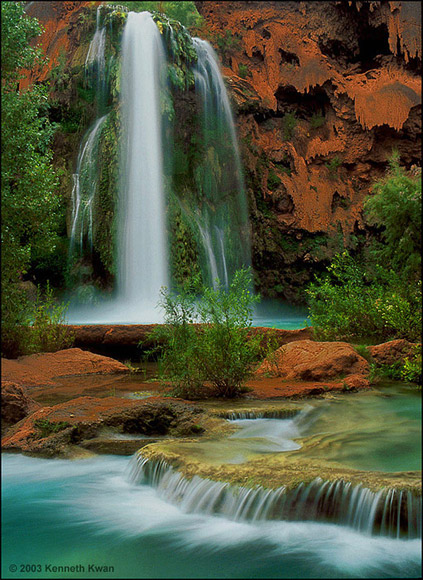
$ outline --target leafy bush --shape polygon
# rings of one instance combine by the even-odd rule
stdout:
[[[380,241],[373,244],[372,253],[375,260],[382,264],[388,264],[393,269],[403,274],[404,279],[412,281],[421,280],[421,220],[422,202],[421,177],[407,175],[404,169],[400,167],[398,154],[394,153],[389,163],[389,170],[387,176],[372,187],[375,194],[365,202],[365,215],[370,224],[378,226],[380,230]]]
[[[26,348],[27,352],[53,352],[72,346],[74,339],[74,335],[70,329],[65,325],[65,317],[68,306],[67,304],[55,303],[53,296],[53,292],[48,283],[44,296],[38,286],[37,297],[32,311],[30,320],[28,321],[31,325],[31,331],[29,334],[28,343]]]
[[[423,345],[419,344],[414,347],[414,352],[412,357],[405,358],[403,367],[401,373],[403,380],[416,383],[421,387],[422,383],[422,346]]]
[[[322,127],[325,122],[325,118],[322,114],[318,113],[314,113],[311,118],[310,120],[310,124],[313,129],[316,129]]]
[[[165,310],[165,324],[157,327],[148,338],[164,343],[160,366],[161,379],[170,381],[176,395],[191,398],[209,394],[213,396],[234,397],[243,392],[243,385],[252,372],[252,364],[256,361],[260,351],[261,336],[249,337],[254,304],[260,299],[251,293],[251,273],[249,269],[242,269],[236,273],[228,291],[219,283],[215,289],[202,286],[197,277],[186,283],[177,294],[163,288],[160,304]]]
[[[329,173],[333,178],[336,174],[338,169],[342,164],[342,161],[339,156],[335,156],[329,161],[325,162],[325,164],[329,171]]]
[[[44,438],[49,436],[52,434],[57,433],[65,429],[71,425],[67,422],[52,422],[47,419],[36,419],[34,422],[34,426],[38,429],[39,438]]]
[[[291,140],[294,134],[294,130],[297,124],[297,119],[294,113],[286,113],[283,118],[283,134],[284,140]]]
[[[249,72],[248,66],[242,63],[240,63],[238,67],[238,73],[241,78],[244,79],[248,76],[252,76],[250,70]]]
[[[367,338],[371,337],[381,339],[406,338],[413,341],[421,335],[421,290],[411,297],[402,292],[399,278],[391,271],[388,278],[381,268],[374,266],[373,275],[369,276],[364,266],[352,258],[346,250],[341,254],[336,254],[325,276],[316,278],[306,291],[309,302],[311,323],[317,338],[324,340]]]
[[[375,195],[365,203],[366,216],[372,224],[379,227],[378,238],[373,237],[358,258],[354,260],[347,251],[336,255],[325,275],[316,278],[307,291],[312,323],[316,336],[325,340],[361,338],[383,339],[405,338],[412,341],[419,340],[422,326],[421,291],[421,240],[420,236],[421,218],[421,183],[419,179],[408,175],[399,165],[398,155],[394,155],[390,162],[390,170],[386,177],[374,186]]]

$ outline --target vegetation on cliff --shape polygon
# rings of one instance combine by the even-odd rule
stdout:
[[[404,338],[414,341],[420,339],[422,322],[421,299],[421,179],[410,175],[400,167],[398,155],[391,157],[389,172],[386,177],[374,185],[374,194],[365,204],[367,219],[377,229],[364,250],[354,257],[347,251],[337,254],[324,275],[319,277],[309,286],[308,293],[312,324],[317,337],[324,340],[357,339],[387,340],[397,338]]]

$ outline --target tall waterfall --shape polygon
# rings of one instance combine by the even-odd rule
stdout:
[[[87,271],[90,259],[97,269],[92,268],[91,288],[96,299],[94,276],[102,276],[95,236],[93,249],[93,231],[101,233],[102,225],[93,213],[93,208],[102,201],[96,198],[99,188],[99,158],[104,162],[102,133],[109,136],[109,121],[117,115],[120,121],[118,188],[115,198],[114,231],[116,252],[114,266],[115,284],[113,297],[100,304],[70,306],[69,319],[74,322],[95,322],[148,323],[162,321],[162,315],[157,309],[161,286],[170,286],[170,256],[165,181],[169,166],[167,152],[172,150],[171,143],[164,142],[164,124],[163,103],[170,93],[167,84],[168,64],[162,36],[150,13],[128,13],[121,40],[121,59],[119,68],[113,56],[106,57],[109,29],[103,5],[97,9],[96,30],[86,57],[86,77],[90,88],[96,90],[97,117],[81,143],[74,180],[70,254],[71,261],[79,260],[75,271]],[[181,208],[188,220],[196,241],[204,283],[212,286],[218,281],[228,288],[236,269],[250,265],[250,238],[246,197],[235,128],[230,105],[216,55],[209,43],[194,37],[193,43],[198,59],[189,72],[194,75],[197,110],[199,114],[202,153],[199,165],[195,170],[195,191],[189,203],[181,203]],[[117,77],[113,98],[120,98],[110,106],[111,69]]]
[[[118,224],[118,280],[117,284],[119,308],[129,311],[136,317],[140,312],[154,309],[158,299],[161,286],[168,286],[168,272],[166,210],[164,196],[162,128],[160,106],[161,90],[165,89],[166,60],[159,30],[148,12],[137,13],[129,12],[122,40],[122,71],[121,90],[122,124],[121,149],[121,177]]]
[[[193,212],[193,217],[198,226],[205,260],[207,267],[203,273],[206,283],[215,285],[216,278],[227,288],[235,271],[241,267],[250,266],[250,240],[247,204],[241,163],[234,122],[228,96],[220,70],[217,56],[208,42],[198,38],[193,39],[198,59],[194,68],[195,88],[199,98],[201,111],[203,144],[205,155],[203,170],[196,180],[200,202]]]

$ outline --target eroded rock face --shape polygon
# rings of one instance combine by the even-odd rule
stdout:
[[[1,409],[2,429],[16,423],[34,411],[40,408],[40,405],[28,396],[27,390],[21,385],[15,382],[9,381],[3,381],[1,387]]]
[[[92,397],[78,397],[67,402],[39,409],[10,428],[2,440],[2,450],[7,451],[16,451],[50,457],[58,455],[70,456],[75,447],[81,444],[83,448],[90,448],[85,443],[94,439],[105,430],[110,433],[116,433],[134,435],[138,434],[150,436],[197,436],[205,430],[201,424],[204,417],[201,409],[192,404],[188,404],[182,401],[157,398],[146,400],[132,400],[115,397],[108,397],[103,399]],[[116,452],[119,447],[118,439],[112,439],[108,450]]]
[[[371,190],[372,184],[384,174],[393,148],[398,150],[403,164],[408,168],[420,165],[421,137],[421,43],[420,2],[252,2],[200,1],[195,3],[205,19],[205,25],[198,35],[209,40],[218,51],[235,108],[249,198],[253,248],[253,262],[258,290],[265,296],[279,296],[292,301],[304,298],[303,289],[315,271],[323,269],[333,255],[344,246],[363,243],[369,234],[362,214],[363,200]],[[34,2],[28,9],[29,15],[38,17],[46,30],[40,41],[51,61],[47,67],[21,83],[50,79],[55,104],[52,108],[52,120],[86,117],[86,129],[95,116],[94,108],[79,97],[78,84],[90,41],[94,32],[96,2]],[[67,167],[67,176],[63,181],[63,196],[69,198],[72,187],[72,174],[82,132],[74,133],[56,132],[54,147],[56,163]],[[52,69],[62,66],[69,79],[64,86],[52,79]]]
[[[310,381],[324,381],[343,376],[362,376],[369,373],[369,364],[364,358],[360,356],[350,344],[343,342],[316,342],[308,340],[302,340],[285,345],[278,349],[264,361],[256,372],[258,376],[262,375],[277,376],[287,379]]]
[[[345,242],[348,247],[352,235],[358,238],[368,235],[362,214],[363,200],[371,189],[372,183],[383,175],[393,148],[398,149],[402,163],[409,167],[420,162],[421,120],[421,83],[419,73],[421,58],[420,2],[238,2],[204,1],[195,3],[208,24],[204,31],[221,56],[224,71],[238,111],[237,119],[252,210],[253,234],[253,264],[258,274],[260,291],[265,295],[282,295],[289,299],[298,297],[312,270],[320,268]]]

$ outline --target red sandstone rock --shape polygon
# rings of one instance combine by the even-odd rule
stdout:
[[[288,379],[307,381],[324,381],[347,375],[365,375],[369,370],[369,364],[364,358],[360,356],[350,344],[343,342],[315,342],[308,340],[303,340],[290,343],[278,349],[264,361],[256,372],[257,376],[267,375],[272,376],[277,376]]]
[[[39,404],[29,397],[25,388],[18,384],[10,381],[3,381],[1,387],[1,412],[2,424],[14,424],[33,412],[40,408]]]
[[[120,362],[113,359],[76,348],[72,348],[52,353],[41,353],[22,357],[16,360],[2,359],[2,380],[14,381],[27,386],[54,385],[53,378],[70,375],[87,374],[108,374],[129,372],[128,368]]]
[[[69,454],[73,446],[96,437],[100,431],[105,429],[123,433],[153,435],[178,434],[181,429],[188,432],[192,435],[199,432],[197,422],[202,411],[193,404],[176,399],[156,397],[142,400],[135,400],[112,397],[101,399],[93,397],[79,397],[63,403],[39,409],[10,428],[2,440],[2,450],[17,451],[48,456]],[[61,423],[59,431],[49,433],[42,430],[36,423],[50,427]]]
[[[403,361],[405,357],[411,356],[415,345],[404,339],[399,339],[373,346],[369,346],[367,349],[375,361],[379,364],[391,365],[399,361]]]

